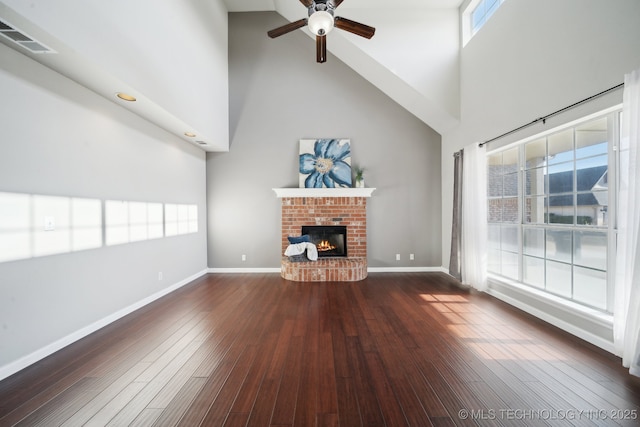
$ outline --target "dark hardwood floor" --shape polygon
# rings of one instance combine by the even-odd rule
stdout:
[[[283,280],[276,274],[218,274],[205,276],[45,359],[0,382],[0,425],[87,426],[170,425],[199,426],[391,426],[518,425],[522,426],[563,425],[592,426],[640,424],[640,379],[630,376],[619,359],[484,294],[459,288],[448,276],[438,273],[373,273],[364,281],[352,283],[296,283]]]

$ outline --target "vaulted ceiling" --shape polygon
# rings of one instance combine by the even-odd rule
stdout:
[[[49,49],[51,53],[35,53],[1,36],[0,41],[7,45],[132,111],[185,140],[208,151],[225,151],[229,149],[228,117],[227,12],[275,11],[291,22],[307,16],[307,11],[299,0],[182,0],[178,2],[159,2],[152,0],[109,0],[55,0],[0,0],[0,21]],[[333,31],[328,36],[328,51],[346,64],[436,131],[443,133],[457,125],[459,114],[459,8],[463,0],[344,0],[337,10],[337,15],[376,27],[376,36],[368,40],[343,31]],[[115,98],[116,91],[135,95],[138,101],[126,103]],[[186,136],[184,132],[191,132],[197,136]],[[302,32],[312,37],[305,27]]]

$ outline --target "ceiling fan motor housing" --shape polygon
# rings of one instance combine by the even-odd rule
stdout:
[[[310,16],[316,12],[320,11],[324,11],[328,12],[332,17],[334,14],[335,6],[332,1],[328,0],[319,0],[317,1],[313,1],[311,5],[308,8],[308,15]]]

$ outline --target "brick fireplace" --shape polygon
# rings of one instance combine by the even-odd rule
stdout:
[[[347,230],[347,240],[348,256],[344,258],[322,258],[317,261],[301,262],[292,262],[283,255],[281,263],[281,276],[287,280],[300,281],[358,281],[367,277],[367,227],[366,201],[371,195],[373,188],[302,189],[274,189],[278,197],[282,199],[282,214],[281,253],[283,254],[289,244],[287,236],[301,236],[302,226],[345,226]]]

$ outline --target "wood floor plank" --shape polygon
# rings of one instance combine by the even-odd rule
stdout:
[[[276,274],[209,274],[88,336],[53,355],[0,382],[0,426],[66,425],[203,426],[207,425],[246,426],[478,426],[637,426],[640,409],[640,379],[629,375],[618,358],[483,293],[463,287],[451,277],[440,273],[372,273],[363,282],[288,282]],[[602,414],[626,414],[628,419],[602,418]]]
[[[26,417],[14,424],[20,426],[45,426],[49,425],[57,420],[63,420],[72,415],[75,407],[78,403],[82,404],[91,399],[97,392],[93,386],[96,381],[94,378],[86,378],[79,381],[36,410]],[[3,423],[10,420],[2,420]]]
[[[108,425],[112,419],[135,398],[146,385],[145,383],[133,382],[126,387],[106,405],[102,408],[87,422],[83,425],[90,427],[100,427]],[[120,422],[114,425],[122,425]],[[140,413],[136,413],[137,416]]]
[[[303,347],[304,337],[300,336],[293,336],[291,339],[285,364],[286,368],[283,373],[278,389],[271,418],[271,425],[277,426],[292,425],[294,420],[296,407],[295,404],[299,389],[302,372],[302,363],[304,355]]]
[[[335,356],[333,346],[333,340],[330,333],[323,333],[320,337],[318,360],[318,382],[317,409],[318,413],[329,415],[333,414],[337,415],[338,411],[337,402],[337,387],[336,383]],[[331,418],[327,416],[326,419]]]
[[[239,345],[225,353],[224,357],[216,367],[210,377],[206,378],[206,382],[201,391],[192,402],[188,411],[178,424],[180,426],[190,427],[199,425],[208,412],[213,402],[215,401],[237,361],[240,356]]]
[[[149,427],[153,426],[158,418],[162,415],[163,409],[148,408],[142,411],[136,419],[131,423],[129,427]]]
[[[232,408],[241,388],[247,377],[249,370],[255,359],[259,349],[256,346],[250,345],[244,351],[233,368],[220,391],[211,405],[206,415],[203,419],[203,424],[208,425],[222,425],[230,412],[243,412],[241,411],[231,411]]]
[[[265,376],[265,378],[260,386],[255,402],[250,413],[248,413],[248,419],[246,425],[259,427],[264,426],[270,426],[279,384],[279,380],[269,379]]]
[[[340,424],[346,426],[357,426],[364,425],[360,413],[356,393],[356,387],[352,378],[338,377],[336,379],[337,401]]]
[[[317,409],[318,377],[318,355],[317,351],[309,351],[303,353],[301,374],[297,397],[295,404],[294,425],[312,426],[316,424]],[[305,346],[307,346],[309,340],[305,340]],[[312,348],[317,348],[317,346],[308,346]]]
[[[365,357],[365,352],[360,345],[358,337],[347,337],[347,356],[351,362],[353,382],[363,425],[370,426],[382,426],[385,424],[379,401],[379,397],[376,392],[372,380],[371,373],[368,369]]]
[[[377,353],[366,353],[365,357],[367,369],[372,380],[372,384],[378,399],[383,416],[387,425],[400,426],[409,425],[398,399],[389,383],[387,375]]]
[[[204,378],[192,377],[187,380],[172,400],[162,411],[161,415],[154,421],[153,425],[160,427],[176,426],[182,418],[194,399],[203,387],[206,381]],[[147,408],[141,412],[154,408]],[[138,420],[138,416],[134,421],[134,424]]]
[[[231,408],[231,412],[243,412],[250,413],[255,403],[256,398],[268,367],[271,361],[271,357],[277,341],[277,337],[272,334],[268,334],[262,344],[257,347],[257,353],[248,369],[244,380],[240,388],[238,395]]]
[[[77,411],[62,424],[63,427],[72,427],[85,424],[87,422],[118,395],[123,392],[130,383],[145,370],[146,370],[151,363],[146,363],[140,362],[131,369],[126,372],[109,385]]]

